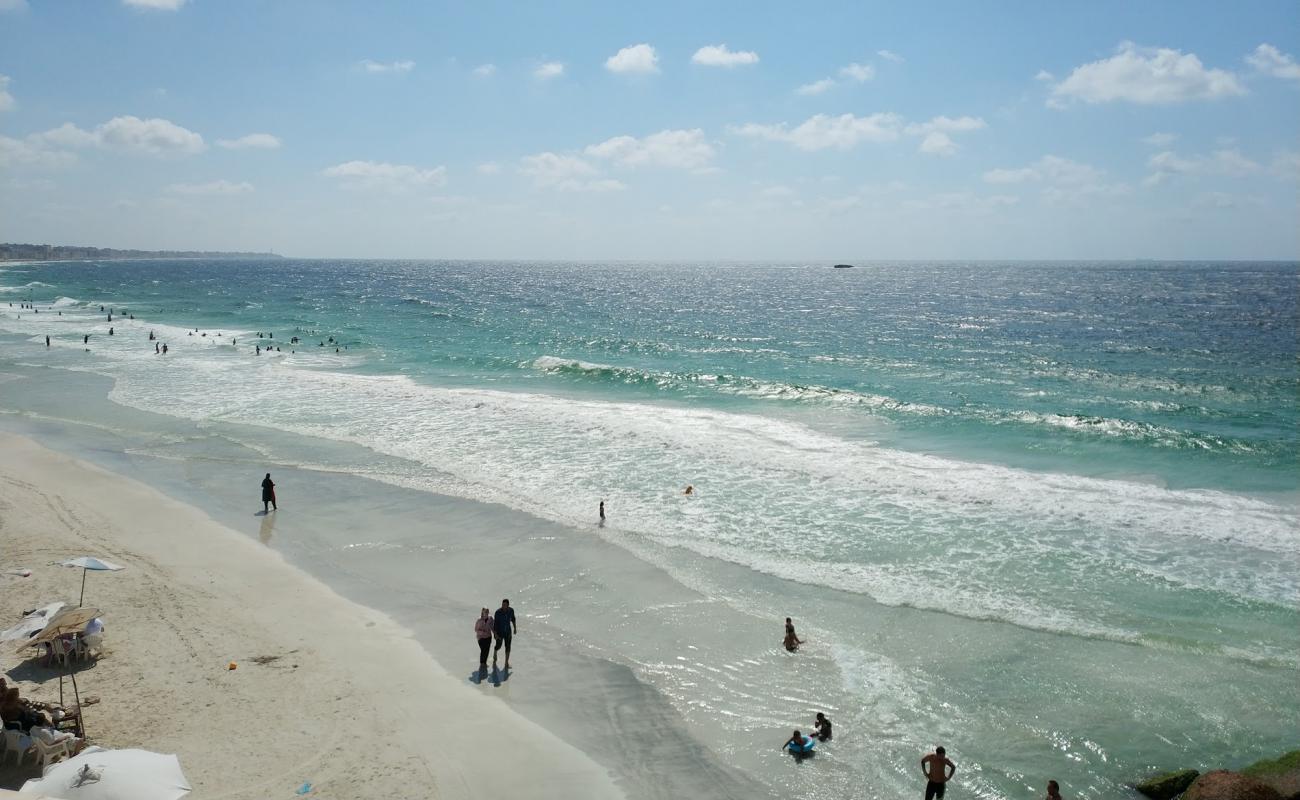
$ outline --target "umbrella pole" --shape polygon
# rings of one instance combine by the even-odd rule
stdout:
[[[84,605],[84,591],[86,579],[87,569],[83,568],[83,579],[81,587],[81,594],[79,602],[79,606]]]
[[[81,737],[85,739],[84,711],[80,700],[74,673],[73,675],[70,662],[67,667],[68,675],[71,679],[74,693],[74,697],[78,711],[78,722],[77,727],[80,729]]]

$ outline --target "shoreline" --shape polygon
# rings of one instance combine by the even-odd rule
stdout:
[[[127,570],[88,581],[87,602],[104,609],[108,653],[99,663],[81,670],[82,693],[103,698],[85,712],[90,737],[109,747],[139,746],[178,754],[197,797],[260,797],[290,792],[307,781],[321,797],[490,797],[505,794],[553,797],[623,797],[610,775],[570,744],[471,688],[444,670],[405,629],[381,612],[356,604],[242,534],[218,524],[200,510],[98,466],[54,452],[25,437],[0,432],[0,499],[4,504],[5,567],[29,566],[32,578],[5,577],[0,585],[0,601],[14,613],[36,596],[64,597],[77,581],[74,571],[43,564],[85,549],[127,564]],[[49,700],[53,673],[13,654],[3,662],[24,692]],[[498,769],[503,752],[517,769]]]

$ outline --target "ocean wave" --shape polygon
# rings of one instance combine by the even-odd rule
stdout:
[[[1164,448],[1240,454],[1276,454],[1277,446],[1120,418],[1093,415],[968,407],[950,408],[849,389],[766,380],[720,373],[658,371],[596,363],[547,355],[519,365],[558,375],[677,390],[706,387],[719,393],[754,399],[864,408],[907,417],[944,417],[959,420],[963,418],[994,425],[1018,424],[1034,428],[1052,428],[1083,437],[1103,437]],[[1146,411],[1214,417],[1215,412],[1201,406],[1155,400],[1110,400],[1114,403]],[[1050,396],[1046,391],[1016,392],[1018,396],[1034,398]]]
[[[55,288],[50,284],[39,281],[32,281],[20,286],[0,286],[0,292],[6,293],[19,292],[36,288]]]
[[[1018,411],[1007,413],[991,413],[984,416],[995,425],[1012,421],[1032,426],[1044,426],[1063,429],[1071,432],[1126,440],[1164,448],[1245,454],[1269,452],[1275,449],[1238,439],[1172,428],[1133,420],[1078,414],[1045,413],[1030,411]]]
[[[710,387],[721,393],[757,399],[859,406],[868,408],[928,415],[947,414],[946,410],[935,406],[905,401],[889,397],[830,387],[761,380],[745,376],[696,372],[679,372],[657,371],[615,366],[553,356],[543,356],[521,365],[549,373],[614,381],[627,384],[642,384],[665,388]]]

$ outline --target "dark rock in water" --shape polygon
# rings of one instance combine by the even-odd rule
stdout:
[[[832,268],[839,269],[844,269],[853,268],[855,265],[847,264],[837,264]]]
[[[1142,794],[1155,800],[1171,800],[1184,792],[1195,781],[1199,774],[1198,770],[1190,769],[1167,773],[1151,778],[1136,785],[1135,789]]]
[[[1281,800],[1282,796],[1277,790],[1249,776],[1224,770],[1217,770],[1199,776],[1182,796],[1182,800]]]
[[[1300,749],[1287,753],[1275,760],[1261,760],[1241,770],[1241,774],[1254,778],[1275,789],[1286,800],[1300,800]]]

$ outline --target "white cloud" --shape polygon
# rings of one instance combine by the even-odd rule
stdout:
[[[100,140],[94,132],[84,130],[69,122],[50,130],[28,136],[29,141],[43,145],[52,145],[62,147],[90,147],[100,144]]]
[[[842,67],[838,72],[841,77],[859,83],[871,80],[875,74],[873,66],[860,64],[855,62]],[[820,95],[835,87],[838,83],[833,79],[828,77],[801,86],[796,89],[797,94],[807,96]]]
[[[800,95],[809,96],[822,94],[835,86],[836,82],[828,77],[814,82],[803,85],[796,89],[796,93]]]
[[[56,168],[68,166],[77,160],[76,154],[65,150],[51,149],[34,136],[24,140],[0,136],[0,167],[10,167],[27,166],[41,168]]]
[[[1141,142],[1154,146],[1166,146],[1170,144],[1178,138],[1176,134],[1161,132],[1157,132],[1142,138]]]
[[[1294,180],[1300,180],[1300,152],[1290,151],[1282,151],[1275,156],[1270,167],[1270,171],[1275,177]]]
[[[167,187],[168,192],[176,194],[195,196],[209,196],[242,194],[255,191],[253,185],[247,182],[235,183],[222,179],[206,183],[198,184],[172,184]]]
[[[16,104],[12,94],[9,93],[8,87],[11,80],[9,76],[0,74],[0,112],[12,110]]]
[[[591,164],[578,156],[548,152],[522,157],[519,169],[520,174],[530,177],[538,188],[553,188],[561,191],[590,192],[616,191],[626,187],[617,180],[598,178],[599,171]]]
[[[861,64],[854,62],[840,69],[839,74],[843,77],[858,82],[866,82],[874,77],[875,73],[874,66]]]
[[[912,123],[906,126],[905,133],[912,135],[927,135],[934,132],[952,133],[978,130],[987,127],[985,121],[981,118],[966,116],[951,118],[941,114],[924,123]]]
[[[389,73],[402,74],[411,72],[415,66],[415,62],[411,60],[404,60],[389,62],[378,62],[368,59],[358,62],[358,67],[369,74]]]
[[[715,155],[714,149],[707,141],[701,129],[685,130],[663,130],[640,139],[630,136],[619,136],[585,148],[584,154],[589,157],[612,161],[624,167],[654,166],[694,170],[705,168]]]
[[[759,62],[759,57],[757,53],[752,51],[730,51],[727,45],[723,43],[718,45],[710,45],[699,48],[692,56],[692,62],[698,65],[724,67],[728,68],[745,65],[751,65]]]
[[[604,65],[607,70],[617,73],[654,73],[659,72],[658,59],[655,48],[646,43],[642,43],[622,48],[617,53],[606,60]]]
[[[949,134],[983,129],[988,126],[982,118],[966,116],[952,118],[941,115],[933,118],[927,122],[908,124],[904,129],[905,134],[924,137],[918,147],[918,152],[943,157],[951,157],[960,149]]]
[[[101,144],[107,148],[159,156],[194,154],[207,148],[199,134],[161,118],[141,119],[130,115],[117,117],[97,127],[95,132]]]
[[[918,148],[919,152],[944,157],[949,157],[957,153],[958,147],[946,133],[936,131],[926,134]]]
[[[533,74],[535,78],[543,80],[549,80],[563,75],[565,68],[563,63],[559,62],[547,62],[540,65],[534,69]]]
[[[123,0],[124,5],[138,9],[153,10],[174,11],[180,9],[188,0]]]
[[[28,141],[36,146],[81,147],[95,146],[123,152],[164,157],[194,154],[206,150],[206,145],[199,134],[160,118],[142,119],[128,115],[116,117],[90,131],[84,130],[71,123],[66,123],[58,128],[29,136]]]
[[[1079,186],[1097,183],[1103,176],[1103,172],[1089,165],[1054,155],[1046,155],[1027,167],[1012,169],[996,169],[985,172],[983,178],[985,182],[995,184],[1011,184],[1035,181],[1039,181],[1070,186]]]
[[[1026,167],[1010,169],[996,169],[985,172],[983,176],[984,181],[991,184],[1010,184],[1033,183],[1040,184],[1043,199],[1052,203],[1076,203],[1087,197],[1096,195],[1113,196],[1124,195],[1131,192],[1131,187],[1124,183],[1106,183],[1105,172],[1092,166],[1054,155],[1046,155]]]
[[[1172,177],[1182,175],[1210,175],[1232,177],[1242,177],[1260,172],[1262,167],[1234,149],[1220,149],[1207,156],[1182,157],[1172,151],[1163,151],[1150,157],[1147,164],[1151,172],[1143,181],[1144,185],[1152,186],[1160,184]]]
[[[1021,201],[1019,197],[1008,195],[975,195],[969,191],[938,193],[923,199],[908,200],[903,203],[904,207],[912,210],[931,211],[953,211],[984,215],[1016,205]]]
[[[885,60],[896,63],[900,63],[904,62],[904,58],[900,55],[888,49],[882,49],[877,51],[877,56]]]
[[[494,175],[499,174],[502,170],[501,165],[495,162],[486,162],[478,165],[476,169],[480,174],[487,175]]]
[[[823,114],[815,115],[791,130],[784,124],[765,124],[749,123],[728,128],[733,134],[750,137],[785,142],[805,151],[814,151],[828,148],[849,149],[863,142],[889,142],[899,138],[902,120],[896,113],[874,113],[862,118],[849,113],[834,117]]]
[[[774,185],[766,187],[759,192],[760,197],[775,199],[790,197],[795,195],[795,191],[790,187],[782,185]]]
[[[1260,44],[1254,52],[1246,56],[1246,61],[1258,71],[1273,77],[1295,80],[1300,80],[1300,66],[1290,54],[1283,53],[1273,45],[1267,44]]]
[[[267,133],[253,133],[234,139],[220,139],[215,142],[220,147],[228,149],[278,149],[282,143],[278,137]]]
[[[447,181],[445,167],[423,168],[407,165],[358,160],[354,160],[330,167],[322,171],[322,175],[342,180],[347,184],[368,188],[401,189],[443,186]]]
[[[491,63],[485,63],[473,69],[473,75],[480,77],[491,77],[497,70],[496,66]]]
[[[1164,105],[1199,100],[1210,100],[1245,94],[1245,89],[1233,73],[1220,69],[1207,69],[1196,55],[1169,48],[1140,48],[1131,42],[1123,42],[1114,56],[1077,67],[1062,81],[1052,88],[1052,104],[1061,105],[1064,101],[1075,99],[1090,103],[1124,101],[1137,104]]]
[[[1034,80],[1042,82],[1050,82],[1055,80],[1055,76],[1046,70],[1040,69],[1034,77]]]

